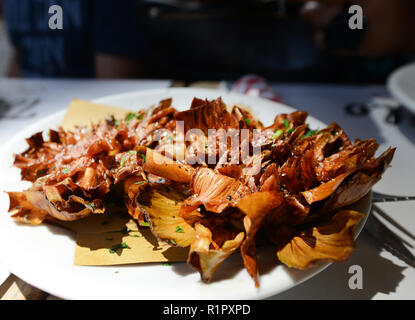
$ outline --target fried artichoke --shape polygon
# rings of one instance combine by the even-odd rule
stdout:
[[[36,224],[55,219],[69,221],[81,219],[92,214],[105,214],[104,202],[110,196],[122,199],[130,215],[140,223],[147,222],[156,238],[172,246],[189,247],[188,264],[199,272],[203,281],[209,282],[220,265],[234,252],[240,251],[247,272],[259,287],[259,268],[256,253],[257,244],[274,246],[277,259],[288,267],[306,269],[321,261],[342,261],[348,258],[354,247],[354,228],[365,215],[354,211],[340,209],[365,196],[391,163],[395,150],[391,148],[375,158],[378,145],[374,139],[350,141],[343,129],[334,123],[320,130],[311,130],[306,123],[307,112],[276,115],[272,126],[266,127],[246,110],[236,106],[229,110],[220,97],[212,101],[195,98],[188,110],[180,112],[171,106],[171,99],[164,100],[151,110],[142,110],[122,120],[111,118],[87,128],[76,128],[72,131],[50,130],[48,142],[40,132],[27,139],[29,149],[15,157],[15,166],[21,169],[22,179],[34,183],[31,188],[22,192],[9,192],[11,217],[27,223]],[[235,149],[229,142],[236,137],[238,143]]]

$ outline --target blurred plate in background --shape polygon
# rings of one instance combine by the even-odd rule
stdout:
[[[410,109],[415,112],[415,63],[407,65],[398,69],[389,77],[387,85],[390,92],[396,99],[406,107]]]

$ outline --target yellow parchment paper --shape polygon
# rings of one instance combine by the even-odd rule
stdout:
[[[83,219],[72,222],[57,221],[52,223],[74,231],[77,235],[74,264],[79,265],[97,266],[157,262],[167,262],[186,261],[188,253],[188,248],[172,247],[163,243],[159,243],[152,233],[149,227],[138,226],[136,222],[129,216],[125,208],[108,208],[104,214],[100,215],[96,214]],[[92,103],[76,99],[71,102],[61,126],[68,131],[76,126],[89,126],[93,122],[103,121],[113,114],[116,119],[123,119],[131,111]]]

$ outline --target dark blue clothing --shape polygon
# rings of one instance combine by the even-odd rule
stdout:
[[[135,20],[133,6],[135,1],[93,0],[3,0],[5,17],[11,41],[19,53],[19,62],[23,77],[63,77],[76,78],[92,77],[94,73],[93,54],[97,52],[132,57],[142,57],[147,55],[147,50]],[[50,30],[49,25],[49,20],[52,15],[48,13],[51,5],[61,5],[63,14],[63,30]]]
[[[369,82],[383,81],[390,71],[402,62],[398,60],[370,60],[345,56],[337,56],[329,51],[323,52],[314,46],[314,29],[294,16],[281,19],[274,17],[273,11],[263,10],[256,14],[248,6],[241,11],[228,12],[226,16],[219,14],[213,16],[203,10],[195,15],[160,6],[159,14],[151,14],[157,1],[152,1],[151,6],[142,0],[3,0],[5,16],[12,43],[19,53],[19,62],[23,77],[54,77],[81,78],[94,76],[94,53],[101,53],[132,58],[146,58],[146,69],[151,71],[146,78],[169,78],[189,80],[201,80],[235,79],[247,73],[259,74],[272,81]],[[63,12],[63,30],[49,30],[49,7],[53,5],[61,5]],[[338,38],[338,28],[331,31],[332,45],[342,45],[350,29]],[[348,13],[334,25],[345,26]],[[359,38],[349,42],[354,47],[358,46]]]

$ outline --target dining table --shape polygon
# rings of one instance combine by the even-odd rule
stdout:
[[[380,145],[379,152],[391,146],[397,148],[391,167],[384,175],[381,181],[374,186],[373,191],[387,195],[408,196],[415,196],[415,115],[391,97],[385,85],[365,85],[314,83],[269,83],[269,89],[276,93],[282,102],[296,109],[306,111],[312,116],[327,124],[336,122],[345,129],[351,139],[364,139],[375,138]],[[303,300],[326,299],[330,300],[415,299],[415,268],[405,261],[385,244],[382,238],[375,236],[365,228],[357,238],[355,248],[348,261],[332,264],[320,273],[288,290],[266,299],[273,300]],[[55,112],[65,109],[73,98],[88,100],[110,95],[132,91],[172,87],[192,87],[228,90],[235,90],[235,81],[202,81],[192,82],[172,80],[149,80],[145,79],[129,80],[63,79],[28,79],[0,78],[0,153],[3,144],[10,139],[18,132],[33,123]],[[408,252],[415,254],[415,201],[373,202],[371,213],[392,233],[399,239]],[[11,300],[55,300],[61,299],[39,289],[13,275],[13,270],[7,270],[0,251],[0,299]],[[359,285],[353,285],[357,269],[359,273]],[[245,94],[260,94],[254,90]]]

